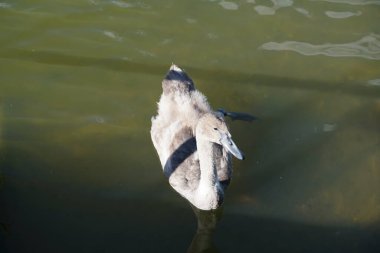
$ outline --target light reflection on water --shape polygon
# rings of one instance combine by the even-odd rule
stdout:
[[[329,17],[338,19],[342,19],[351,17],[356,16],[360,16],[362,13],[359,11],[355,13],[353,12],[342,12],[330,11],[326,11],[325,14]]]
[[[334,3],[348,4],[351,5],[380,5],[380,2],[377,0],[312,0],[315,1],[322,1]]]
[[[380,214],[378,183],[380,179],[380,129],[379,1],[194,1],[190,2],[160,1],[77,1],[65,0],[58,3],[41,0],[37,2],[0,2],[0,26],[3,36],[0,42],[0,251],[17,252],[148,252],[162,250],[169,252],[191,252],[201,242],[215,252],[292,252],[297,251],[320,252],[378,252],[379,246],[377,239]],[[199,219],[216,227],[197,236],[197,221],[190,206],[171,189],[165,180],[149,137],[150,117],[154,115],[161,90],[160,81],[173,61],[186,69],[200,90],[206,94],[213,106],[255,114],[260,119],[254,123],[230,122],[231,131],[237,143],[248,157],[244,162],[234,161],[234,177],[227,193],[223,213],[219,221],[215,223],[214,216],[206,214]]]
[[[261,48],[267,50],[277,50],[275,51],[287,50],[294,51],[307,56],[314,55],[324,55],[334,57],[359,57],[367,59],[376,60],[380,60],[380,35],[375,34],[371,34],[362,38],[357,41],[348,43],[338,44],[327,43],[322,45],[314,45],[305,42],[289,41],[279,43],[275,42],[269,42],[262,45]]]

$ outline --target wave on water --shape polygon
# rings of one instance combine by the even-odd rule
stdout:
[[[328,17],[338,19],[342,19],[351,17],[355,16],[359,16],[363,13],[359,11],[355,13],[353,12],[346,11],[346,12],[327,11],[325,13]]]
[[[374,80],[370,80],[366,83],[371,86],[375,86],[380,87],[380,79],[372,79]]]
[[[294,41],[287,41],[279,43],[277,42],[268,42],[263,44],[260,48],[265,50],[278,51],[294,51],[303,55],[309,56],[316,55],[324,55],[332,57],[358,57],[373,60],[380,60],[380,35],[374,34],[369,35],[365,36],[357,41],[347,43],[339,44],[328,43],[319,45],[316,45],[304,42]]]
[[[87,0],[93,5],[98,5],[102,6],[103,5],[113,5],[120,8],[140,8],[147,9],[151,8],[151,6],[139,1],[131,3],[132,2],[128,2],[121,0],[110,0],[112,1],[106,0]]]
[[[116,33],[112,31],[103,31],[103,34],[107,37],[108,37],[117,41],[121,41],[123,40],[121,36],[120,36]]]
[[[271,1],[273,5],[274,6],[269,7],[269,6],[258,5],[254,7],[255,10],[258,14],[263,15],[274,15],[278,9],[292,6],[293,5],[293,1],[291,0],[273,0]]]
[[[0,2],[0,8],[11,8],[12,6],[12,5],[8,3],[4,3]]]
[[[235,3],[230,1],[226,1],[222,0],[223,1],[219,2],[219,6],[220,4],[224,9],[229,10],[238,10],[239,8],[238,4]]]
[[[313,0],[316,1],[321,1],[325,2],[338,3],[354,5],[369,5],[371,4],[380,5],[380,1],[378,0]]]

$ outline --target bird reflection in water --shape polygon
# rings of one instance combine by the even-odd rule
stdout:
[[[217,253],[219,252],[216,247],[213,240],[214,231],[215,231],[217,224],[220,220],[222,216],[223,208],[219,208],[215,210],[201,210],[192,205],[191,206],[197,219],[197,230],[187,251],[187,253],[205,253],[203,252],[212,253]]]

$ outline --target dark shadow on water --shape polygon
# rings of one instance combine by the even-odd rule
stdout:
[[[4,168],[10,168],[4,171],[4,187],[0,193],[0,209],[7,212],[0,212],[0,219],[10,225],[8,230],[0,230],[0,252],[8,253],[51,252],[114,252],[169,252],[273,252],[277,253],[312,252],[376,253],[380,251],[379,223],[363,227],[347,227],[336,225],[314,225],[227,212],[228,202],[225,203],[223,218],[219,221],[218,213],[200,211],[196,209],[191,209],[185,200],[176,204],[160,200],[155,194],[164,191],[172,192],[174,198],[181,198],[168,186],[164,189],[160,187],[148,189],[143,194],[133,195],[127,193],[124,197],[105,197],[101,188],[90,188],[86,185],[73,185],[36,172],[40,171],[49,171],[49,165],[40,161],[38,157],[29,156],[14,147],[7,150],[7,155],[0,165]],[[17,173],[18,167],[11,162],[10,154],[23,160],[22,164],[27,167],[28,175]],[[197,223],[194,222],[194,213],[197,218]],[[4,213],[7,217],[1,217]]]
[[[180,66],[196,79],[209,80],[227,83],[238,83],[270,87],[287,88],[291,88],[324,92],[339,92],[343,94],[348,94],[357,96],[376,97],[380,97],[380,88],[373,86],[367,86],[357,82],[343,81],[345,82],[324,82],[313,80],[304,80],[284,77],[280,77],[236,71],[221,69],[205,69],[194,67]],[[10,50],[0,52],[0,58],[21,60],[53,65],[60,65],[84,67],[92,67],[112,70],[117,71],[137,73],[162,76],[170,66],[170,63],[159,64],[155,64],[132,62],[114,58],[101,58],[80,56],[63,54],[58,52],[46,51],[34,51],[18,49],[8,49]]]
[[[237,214],[229,215],[225,214],[216,231],[215,236],[215,241],[222,252],[306,252],[315,253],[319,252],[372,253],[379,252],[380,248],[380,224],[375,224],[365,227],[356,226],[351,227],[337,226],[312,225],[288,221],[264,218],[246,216]]]
[[[65,200],[50,199],[46,197],[46,203],[9,203],[18,200],[7,197],[8,207],[11,211],[12,224],[12,231],[0,241],[5,243],[0,246],[0,252],[42,252],[125,252],[186,252],[190,253],[205,252],[280,252],[288,253],[305,252],[377,253],[380,249],[378,227],[356,227],[348,228],[336,226],[322,226],[283,221],[267,218],[263,218],[234,214],[224,214],[222,220],[218,223],[218,215],[211,213],[194,210],[198,223],[198,227],[194,236],[195,224],[189,206],[185,203],[179,206],[151,199],[105,199],[82,195],[75,192],[66,192]],[[42,191],[32,193],[37,197],[49,194]],[[18,189],[20,193],[27,189]]]

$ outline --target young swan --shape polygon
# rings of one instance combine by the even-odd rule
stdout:
[[[196,207],[203,210],[217,209],[223,202],[224,192],[228,185],[232,175],[231,154],[239,159],[243,159],[243,155],[232,140],[222,113],[213,111],[207,101],[206,97],[196,89],[193,82],[182,69],[173,65],[162,83],[163,91],[158,106],[158,115],[152,118],[151,136],[155,148],[159,156],[165,175],[169,180],[170,185],[180,194]]]

